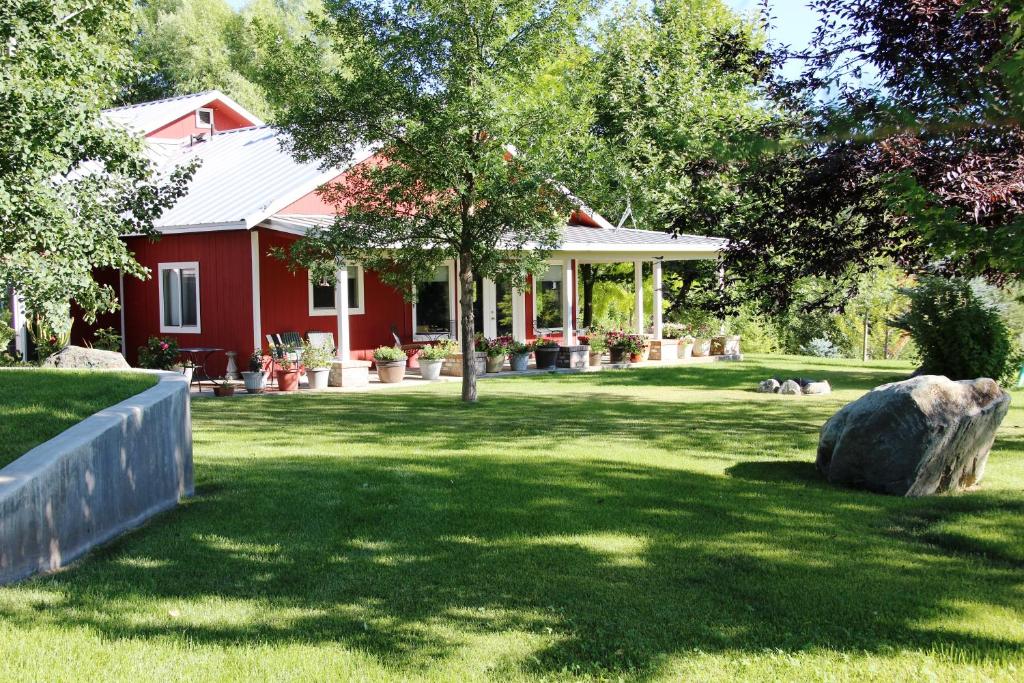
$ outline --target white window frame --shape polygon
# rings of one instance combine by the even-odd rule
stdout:
[[[455,271],[455,261],[448,259],[444,265],[448,270],[449,296],[449,320],[459,320],[457,304],[458,306],[458,301],[456,288]],[[456,324],[455,334],[442,335],[434,334],[417,334],[417,304],[414,300],[412,304],[412,319],[413,341],[432,341],[437,339],[446,337],[454,339],[458,339],[458,324]]]
[[[189,262],[170,262],[158,264],[159,315],[160,333],[187,334],[201,334],[201,288],[200,269],[198,260]],[[193,269],[196,274],[196,326],[171,326],[165,324],[164,311],[164,282],[163,273],[168,270],[180,270],[183,269]]]
[[[195,124],[197,128],[210,129],[214,129],[214,118],[215,114],[213,108],[200,108],[196,110],[195,117]],[[209,123],[203,123],[201,113],[209,113],[210,119]]]
[[[349,315],[359,315],[365,313],[364,273],[362,266],[358,265],[349,265],[348,269],[350,273],[354,270],[357,290],[356,295],[357,306],[353,307],[349,307]],[[322,316],[336,316],[337,312],[335,304],[329,307],[314,307],[313,288],[314,284],[310,273],[307,270],[308,296],[308,304],[309,314],[311,317]],[[336,287],[336,282],[332,283]]]
[[[564,326],[560,325],[556,327],[546,328],[537,327],[537,298],[538,283],[541,278],[534,276],[532,278],[532,320],[534,327],[534,335],[538,337],[548,333],[562,333],[564,330]],[[556,266],[560,271],[562,276],[563,287],[566,286],[565,281],[564,261],[549,261],[548,264],[549,269]],[[560,295],[559,300],[559,308],[561,311],[562,305],[562,300]],[[571,281],[568,286],[571,286]]]

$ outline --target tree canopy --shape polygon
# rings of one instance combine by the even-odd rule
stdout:
[[[361,144],[377,145],[376,161],[360,164],[342,182],[327,189],[324,195],[344,209],[330,228],[313,231],[295,245],[290,256],[316,273],[326,273],[339,261],[361,263],[412,297],[415,284],[451,259],[458,262],[464,400],[476,400],[473,304],[474,279],[479,275],[522,286],[525,272],[539,270],[547,251],[557,246],[573,204],[563,188],[567,144],[579,132],[576,111],[557,77],[539,89],[560,57],[572,49],[587,4],[576,0],[434,0],[419,1],[330,0],[316,28],[317,38],[302,41],[274,66],[274,81],[289,93],[279,120],[292,136],[294,153],[301,158],[319,158],[328,166],[348,164]],[[325,65],[320,52],[330,49],[335,65]],[[532,97],[520,96],[530,84]]]
[[[0,7],[0,97],[4,116],[0,118],[0,288],[14,288],[23,299],[28,310],[56,331],[68,330],[70,302],[75,301],[89,318],[99,311],[116,309],[115,292],[93,280],[93,269],[108,267],[139,278],[148,276],[120,238],[127,234],[153,235],[153,221],[181,195],[191,169],[181,169],[168,178],[158,178],[142,151],[142,141],[104,120],[100,110],[109,104],[130,72],[131,3],[127,0],[97,3],[86,0],[11,0]]]

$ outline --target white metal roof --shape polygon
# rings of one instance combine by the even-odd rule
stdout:
[[[566,225],[562,245],[555,251],[555,255],[569,256],[592,262],[660,258],[666,260],[690,260],[715,258],[729,244],[726,239],[683,234],[675,236],[662,232],[610,227],[600,228],[577,225]],[[327,214],[275,214],[260,224],[265,227],[295,234],[305,234],[310,228],[326,226],[333,222],[335,216]]]
[[[255,125],[263,125],[263,121],[249,112],[232,99],[218,90],[210,90],[202,92],[105,110],[103,114],[116,123],[136,132],[146,135],[184,116],[197,109],[219,100],[235,110]]]
[[[203,142],[180,145],[177,154],[169,155],[162,168],[166,172],[195,158],[201,161],[200,165],[190,184],[188,194],[162,215],[156,225],[162,232],[171,232],[251,228],[264,219],[314,190],[343,171],[339,168],[324,169],[316,162],[299,163],[282,144],[288,140],[286,134],[272,127],[260,126],[217,133]],[[362,149],[355,156],[352,163],[358,163],[371,155],[370,149]]]

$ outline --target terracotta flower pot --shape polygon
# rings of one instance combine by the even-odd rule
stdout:
[[[499,373],[503,369],[505,361],[505,355],[500,355],[496,356],[492,355],[488,355],[486,359],[486,373]]]
[[[230,397],[234,395],[235,388],[233,385],[225,384],[223,385],[215,385],[213,390],[216,397]]]
[[[601,352],[591,351],[589,354],[589,365],[592,367],[597,367],[601,366],[603,357],[603,353]]]
[[[398,361],[376,361],[378,376],[379,380],[383,383],[399,383],[404,379],[406,367],[406,360],[400,360]]]
[[[279,391],[288,392],[297,391],[299,382],[299,372],[296,367],[291,369],[277,369],[275,375]]]

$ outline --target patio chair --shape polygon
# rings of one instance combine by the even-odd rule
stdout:
[[[430,344],[424,343],[403,343],[398,333],[398,329],[396,325],[392,324],[391,328],[391,332],[394,342],[394,346],[404,351],[407,357],[407,363],[409,368],[418,368],[418,358],[419,352]]]
[[[333,333],[329,332],[311,331],[307,333],[307,338],[311,345],[321,348],[325,348],[333,353],[336,352],[336,346]]]

